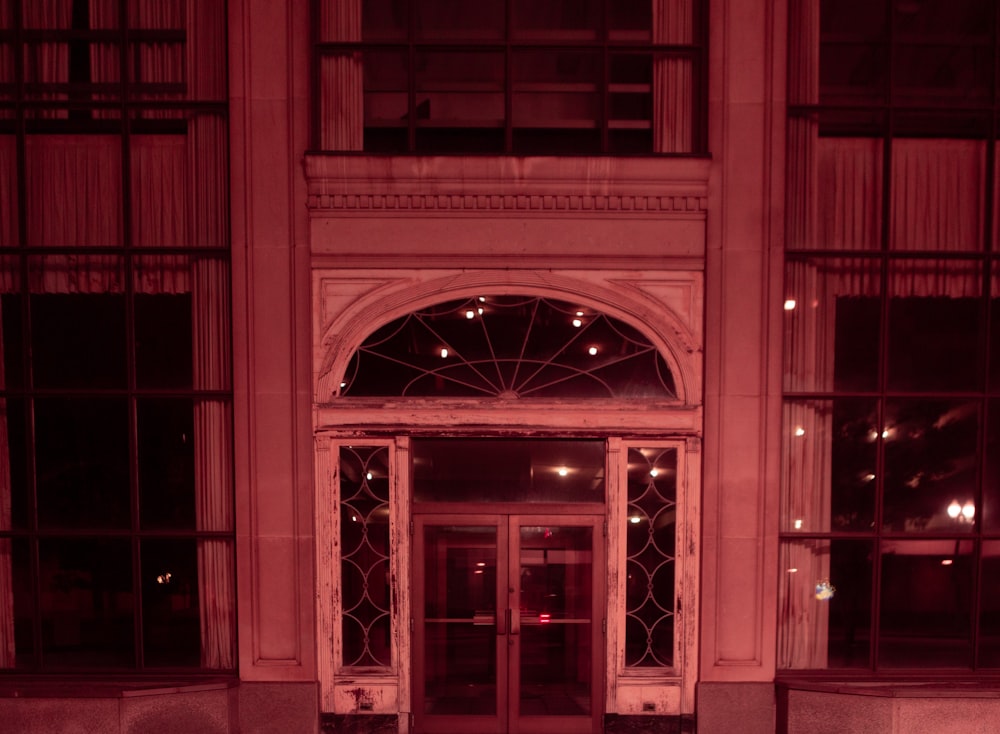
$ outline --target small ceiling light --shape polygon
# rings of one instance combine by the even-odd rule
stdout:
[[[569,471],[566,467],[560,467],[558,471],[559,476],[564,477],[568,475]]]
[[[944,559],[940,562],[942,566],[949,566],[953,565],[953,559]]]
[[[794,431],[794,435],[797,437],[801,437],[805,435],[805,430],[802,426],[797,426]]]
[[[598,349],[596,346],[593,346],[589,347],[588,352],[591,356],[596,356],[598,353]]]
[[[655,467],[650,470],[649,474],[653,477],[657,477],[659,473],[657,467],[656,469]]]
[[[345,382],[341,382],[340,385],[341,390],[347,386],[347,383]]]
[[[441,358],[447,358],[449,354],[449,352],[447,348],[441,348],[440,353]]]
[[[792,574],[797,573],[799,568],[793,567],[792,568],[788,568],[786,572]]]
[[[577,328],[578,328],[582,326],[582,320],[578,318],[574,319],[573,318],[572,325]]]
[[[366,473],[366,478],[369,482],[370,481],[373,479],[373,473],[369,471],[369,472]]]
[[[798,530],[803,528],[803,520],[801,519],[795,519],[793,523],[794,529]]]
[[[472,319],[475,317],[476,313],[474,310],[470,309],[468,310],[467,310],[465,315],[467,319]]]
[[[952,500],[952,502],[948,505],[947,509],[947,513],[949,517],[953,519],[957,519],[962,512],[962,507],[956,500]]]
[[[486,302],[486,298],[484,297],[479,297],[478,301],[479,300],[481,302]]]
[[[631,516],[628,521],[632,524],[638,524],[641,522],[642,518],[639,516]]]
[[[484,308],[480,307],[477,310],[478,314],[481,315],[484,313]]]
[[[797,304],[796,300],[791,298],[785,300],[784,305],[784,311],[791,311],[795,309]]]

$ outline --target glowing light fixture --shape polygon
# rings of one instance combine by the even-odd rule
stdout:
[[[566,467],[562,467],[558,469],[558,472],[559,476],[564,477],[568,475],[569,471]]]
[[[470,309],[466,311],[466,318],[471,320],[475,317],[476,313],[474,310]]]
[[[793,311],[796,307],[797,303],[795,299],[786,299],[783,306],[785,311]]]
[[[447,348],[441,348],[440,353],[441,358],[447,358],[449,354],[449,352]]]
[[[805,435],[805,430],[802,426],[797,426],[794,431],[794,435],[797,437],[801,437]]]
[[[578,318],[574,319],[573,318],[572,324],[573,326],[578,328],[582,326],[582,320]]]
[[[649,474],[653,477],[657,477],[659,473],[658,469],[654,467],[650,470]]]
[[[591,356],[596,356],[598,353],[598,349],[596,346],[593,346],[589,347],[588,352]]]

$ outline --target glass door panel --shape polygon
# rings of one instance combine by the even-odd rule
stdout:
[[[603,656],[599,618],[603,584],[596,529],[601,516],[555,516],[550,526],[537,516],[477,515],[419,515],[415,517],[414,574],[414,691],[415,731],[421,734],[476,733],[519,734],[589,734],[600,730],[594,700],[602,679],[594,660]]]
[[[517,688],[520,717],[587,717],[592,712],[593,656],[593,533],[591,527],[522,525],[520,529],[519,574],[520,644]]]

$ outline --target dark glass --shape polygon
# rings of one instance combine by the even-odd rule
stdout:
[[[32,345],[32,367],[35,388],[124,388],[127,383],[126,370],[125,295],[112,293],[78,294],[47,293],[31,295]]]
[[[650,30],[652,26],[652,2],[648,0],[616,0],[607,4],[607,8],[609,33],[612,38],[650,39],[651,35]]]
[[[408,64],[406,51],[394,49],[382,50],[367,50],[363,54],[364,93],[364,118],[367,136],[368,128],[407,128],[409,114],[408,99]]]
[[[983,45],[930,45],[926,43],[898,44],[893,48],[893,103],[901,105],[927,106],[933,103],[943,106],[989,105],[991,101],[993,58],[993,50],[988,40]]]
[[[887,49],[884,44],[876,42],[831,42],[821,42],[819,71],[820,75],[820,103],[830,105],[847,105],[878,104],[885,101],[888,79],[887,70]]]
[[[885,470],[883,528],[890,531],[970,533],[975,525],[966,513],[954,511],[955,502],[960,509],[970,502],[973,516],[975,503],[977,439],[980,419],[978,403],[962,400],[887,400],[882,437],[885,448]]]
[[[996,540],[983,541],[982,552],[980,590],[980,604],[978,617],[979,633],[978,666],[982,668],[1000,668],[1000,541]]]
[[[502,38],[505,30],[505,0],[477,0],[477,2],[465,2],[461,0],[414,0],[416,19],[416,35],[420,40],[441,39],[481,40]]]
[[[0,409],[5,409],[5,416],[0,416],[0,421],[6,420],[7,446],[0,445],[0,451],[7,451],[11,496],[11,517],[12,527],[19,529],[30,528],[32,513],[32,488],[29,482],[26,433],[27,429],[26,414],[26,401],[19,398],[7,398],[0,401]]]
[[[597,38],[596,30],[602,26],[601,14],[602,4],[599,0],[514,0],[514,30],[513,35],[517,38],[560,38],[568,36],[574,38]]]
[[[137,388],[192,388],[192,327],[191,296],[185,293],[174,295],[137,293],[134,297],[135,358],[136,382]],[[216,345],[216,349],[223,349],[229,345]]]
[[[779,634],[778,667],[784,669],[862,668],[869,667],[869,648],[871,637],[872,603],[871,597],[873,545],[869,540],[822,539],[783,541],[780,548],[779,585]]]
[[[409,12],[410,4],[409,0],[362,0],[362,36],[365,41],[400,39],[405,38],[409,28]],[[321,3],[322,8],[332,7],[334,3]],[[337,39],[323,38],[324,42]],[[327,28],[328,24],[323,24],[321,28]]]
[[[142,540],[140,551],[142,562],[143,647],[144,665],[152,667],[197,667],[200,663],[201,646],[198,557],[195,539],[155,540]]]
[[[982,510],[978,519],[984,532],[991,533],[1000,532],[1000,399],[993,398],[987,402],[987,415],[985,459],[982,494]]]
[[[834,331],[833,378],[833,389],[839,391],[872,390],[876,388],[878,373],[878,347],[880,339],[881,301],[875,297],[845,295],[835,298],[836,321]]]
[[[2,342],[3,378],[0,382],[0,388],[19,388],[24,386],[24,358],[25,354],[23,339],[23,298],[17,294],[1,294],[0,299],[0,310],[2,310]]]
[[[11,554],[15,651],[14,667],[32,667],[37,665],[35,642],[35,633],[37,614],[34,606],[35,598],[32,585],[33,567],[30,541],[24,538],[0,539],[0,553],[3,552],[5,542]]]
[[[130,667],[135,664],[133,591],[132,582],[132,555],[128,539],[55,539],[41,538],[39,542],[40,621],[42,626],[42,651],[44,666],[49,669],[68,667]]]
[[[949,297],[943,296],[895,297],[889,301],[888,346],[888,387],[892,390],[975,390],[981,386],[983,368],[983,355],[981,332],[983,305],[981,299],[973,297]]]
[[[992,281],[992,290],[990,304],[989,365],[989,390],[995,394],[1000,393],[1000,270],[995,263]],[[994,246],[995,250],[1000,248],[1000,240]]]
[[[426,690],[425,700],[417,703],[430,713],[487,715],[496,713],[497,693],[497,528],[488,526],[427,526],[424,532],[424,604],[425,644],[424,659],[416,664],[423,666]]]
[[[128,402],[123,398],[40,398],[35,401],[36,474],[39,525],[48,528],[127,528],[130,524]]]
[[[882,667],[917,668],[972,667],[972,650],[970,622],[974,587],[973,542],[950,540],[883,541],[881,552],[881,575],[878,663]]]
[[[192,400],[186,399],[138,399],[136,405],[137,412],[139,496],[141,523],[144,528],[195,529],[195,448],[196,440]]]
[[[516,439],[414,439],[412,443],[414,499],[419,502],[604,502],[605,444],[600,440]]]

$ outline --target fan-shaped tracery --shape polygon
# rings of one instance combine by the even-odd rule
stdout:
[[[414,312],[390,322],[371,334],[352,356],[339,392],[345,396],[560,398],[564,397],[675,398],[675,381],[666,363],[650,340],[627,323],[591,309],[548,298],[532,296],[479,296],[445,302]]]

